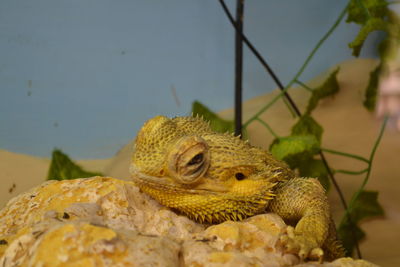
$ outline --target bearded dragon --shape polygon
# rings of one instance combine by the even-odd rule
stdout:
[[[200,223],[218,223],[228,220],[241,220],[247,217],[269,211],[278,214],[289,226],[280,240],[288,252],[296,254],[303,259],[331,260],[343,256],[343,250],[336,236],[335,226],[331,218],[329,205],[323,188],[316,178],[299,178],[284,162],[274,159],[270,153],[254,146],[228,133],[224,134],[212,131],[208,123],[199,117],[178,117],[170,119],[164,116],[158,116],[146,122],[136,137],[130,171],[133,180],[141,190],[162,204],[179,212]]]

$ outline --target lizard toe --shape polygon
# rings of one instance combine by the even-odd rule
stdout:
[[[285,234],[280,237],[280,242],[284,245],[285,252],[294,254],[298,255],[301,260],[306,260],[308,259],[322,261],[324,253],[322,249],[318,245],[314,239],[295,232],[295,230],[292,226],[288,226]]]
[[[324,254],[323,250],[320,248],[316,248],[312,249],[308,257],[308,258],[312,260],[316,260],[320,263],[322,263],[323,262]]]

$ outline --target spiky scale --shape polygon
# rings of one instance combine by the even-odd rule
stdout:
[[[162,204],[180,211],[200,223],[207,222],[215,223],[227,220],[241,220],[249,216],[264,212],[266,208],[280,215],[285,219],[292,219],[293,214],[299,214],[299,222],[296,227],[296,234],[301,235],[309,235],[302,239],[295,236],[287,238],[304,252],[304,248],[314,244],[309,251],[317,251],[323,245],[324,239],[335,240],[334,226],[329,221],[329,208],[323,188],[315,179],[296,178],[294,173],[288,168],[286,164],[275,159],[268,153],[262,150],[251,146],[248,140],[244,141],[229,133],[222,134],[213,132],[209,126],[210,122],[204,122],[197,114],[195,120],[191,117],[178,117],[174,119],[159,116],[145,123],[135,142],[135,151],[131,166],[132,176],[138,186],[146,193],[156,199]],[[159,173],[169,173],[170,166],[178,166],[185,171],[186,166],[180,166],[180,158],[185,162],[190,162],[186,152],[205,146],[211,155],[209,164],[204,164],[200,166],[210,166],[200,179],[194,183],[182,184],[179,176],[185,174],[179,173],[165,177]],[[336,256],[341,255],[337,244],[332,242],[325,245],[335,251],[339,251]],[[246,179],[235,179],[235,173],[246,173]],[[207,143],[201,146],[197,143],[187,143],[191,140],[200,140]],[[316,239],[315,243],[304,241]],[[192,137],[202,137],[197,139]]]
[[[238,220],[238,217],[236,213],[232,213],[233,220],[236,221]]]

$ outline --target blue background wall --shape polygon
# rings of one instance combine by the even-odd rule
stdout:
[[[132,138],[146,119],[158,114],[172,116],[189,114],[192,101],[198,99],[215,110],[231,107],[233,102],[233,79],[234,33],[217,0],[113,0],[1,0],[0,8],[0,149],[48,157],[54,147],[59,147],[75,158],[100,158],[109,157]],[[246,1],[245,14],[245,31],[249,38],[267,59],[285,84],[294,75],[312,48],[332,24],[346,4],[346,0],[303,0],[267,1]],[[306,80],[335,64],[352,57],[347,45],[359,30],[357,26],[342,23],[314,59],[301,79]],[[268,92],[276,87],[249,51],[245,49],[244,95],[246,99]],[[370,41],[361,56],[374,56],[374,40]],[[235,13],[235,1],[230,0],[228,4]],[[172,87],[176,92],[180,105],[175,101]]]

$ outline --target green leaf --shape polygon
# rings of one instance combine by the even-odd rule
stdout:
[[[52,154],[52,158],[47,178],[47,180],[66,180],[78,178],[83,178],[95,176],[102,176],[102,173],[90,172],[83,170],[80,166],[76,164],[65,154],[61,150],[55,149]]]
[[[319,143],[315,136],[311,135],[302,135],[300,136],[290,136],[277,139],[272,143],[270,147],[270,151],[276,159],[283,160],[288,163],[291,168],[297,167],[300,163],[300,162],[310,158],[314,155],[319,152]]]
[[[300,176],[305,177],[309,177],[318,178],[320,182],[326,190],[329,190],[330,185],[328,177],[328,173],[325,166],[321,160],[317,160],[313,159],[313,155],[319,151],[314,151],[308,154],[301,153],[300,156],[296,156],[294,160],[292,159],[289,165],[293,168],[298,168]],[[323,130],[323,129],[311,116],[306,114],[307,115],[303,115],[293,127],[291,132],[292,136],[313,136],[318,143],[318,147],[320,146]]]
[[[199,116],[203,116],[204,119],[210,122],[210,126],[214,131],[224,133],[228,131],[229,132],[234,132],[234,122],[230,120],[227,120],[223,119],[213,112],[211,110],[201,103],[197,101],[194,101],[192,105],[192,112],[194,116],[199,115]]]
[[[370,17],[379,18],[383,18],[387,16],[388,10],[388,5],[387,1],[383,0],[351,0],[348,7],[348,16],[346,20],[347,23],[353,22],[359,24],[365,24]]]
[[[337,74],[341,68],[337,68],[336,70],[332,72],[322,85],[313,90],[312,94],[309,100],[308,105],[306,109],[306,114],[308,115],[315,109],[318,104],[319,100],[327,97],[335,95],[339,90],[339,85],[337,79]]]
[[[365,236],[365,232],[356,224],[350,224],[350,223],[347,219],[341,223],[338,229],[338,236],[346,252],[346,256],[352,257],[353,251],[356,245],[356,241],[362,240]]]
[[[384,215],[384,211],[382,207],[377,200],[378,192],[374,191],[362,191],[352,202],[348,212],[351,218],[352,226],[347,216],[343,217],[338,229],[338,234],[343,243],[348,255],[351,255],[354,249],[355,241],[353,237],[355,235],[351,232],[356,232],[357,241],[363,238],[365,234],[358,226],[359,222],[364,219]]]
[[[398,48],[400,44],[400,18],[395,12],[389,11],[388,14],[387,24],[388,36],[379,43],[378,49],[381,61],[390,60],[395,60],[398,53]]]
[[[320,144],[322,136],[323,130],[323,128],[310,116],[306,114],[301,117],[300,118],[296,124],[292,127],[291,135],[314,135]]]
[[[398,52],[398,48],[400,44],[399,39],[398,37],[394,37],[390,36],[385,39],[382,40],[378,46],[378,50],[381,61],[394,60],[395,60]],[[399,37],[400,35],[400,28],[399,30]]]
[[[311,160],[303,161],[298,167],[300,176],[305,177],[309,177],[318,178],[319,181],[325,189],[327,192],[330,188],[330,183],[327,170],[322,160],[310,159]]]
[[[353,49],[353,53],[352,54],[356,57],[358,57],[360,53],[362,47],[369,34],[374,31],[380,30],[388,32],[389,31],[389,27],[386,21],[383,20],[379,18],[370,18],[361,29],[357,36],[355,38],[348,46]]]
[[[351,218],[358,222],[364,219],[377,216],[381,216],[384,215],[384,211],[380,204],[379,204],[377,200],[378,196],[378,192],[376,191],[362,191],[355,200],[354,203],[351,208],[351,214],[352,214]]]
[[[379,77],[381,69],[381,65],[378,65],[370,74],[369,82],[365,92],[365,99],[363,103],[364,106],[370,111],[374,111],[375,109],[377,97],[379,78]]]

